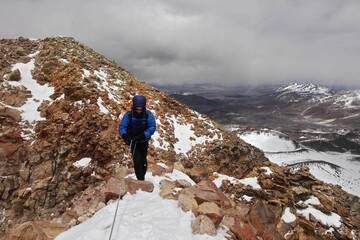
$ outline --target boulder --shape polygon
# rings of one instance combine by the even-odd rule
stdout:
[[[186,212],[190,210],[193,212],[197,211],[198,205],[195,199],[193,194],[189,194],[189,193],[185,191],[181,191],[178,197],[178,206],[181,207],[182,210]]]
[[[272,225],[276,224],[276,217],[274,213],[271,209],[264,201],[260,200],[258,200],[253,206],[250,211],[249,215],[251,224],[256,228],[260,236],[261,235],[265,232],[265,229]]]
[[[136,191],[140,190],[148,192],[152,192],[154,188],[154,187],[153,183],[146,181],[142,181],[129,178],[125,178],[126,186],[127,184],[127,189],[129,193],[134,194],[136,193]]]
[[[222,219],[224,215],[223,212],[219,206],[213,202],[205,202],[201,204],[200,204],[196,212],[201,215],[205,215],[207,216],[214,222],[215,226],[218,226]]]
[[[19,70],[20,69],[16,69],[10,73],[8,77],[9,81],[19,81],[21,78],[21,74]]]
[[[152,176],[164,176],[167,171],[167,169],[157,164],[151,164],[150,167],[150,171],[152,172]]]
[[[19,111],[18,110],[7,107],[4,107],[0,105],[0,117],[6,117],[10,118],[15,121],[18,122],[21,120],[21,116]]]
[[[225,226],[230,229],[231,232],[239,239],[254,240],[258,240],[257,233],[256,229],[249,223],[244,222],[240,217],[226,216],[225,215],[221,223]]]
[[[175,190],[176,186],[175,182],[170,181],[165,179],[164,179],[160,181],[160,196],[165,199],[177,199],[178,194],[177,193]]]
[[[216,235],[216,229],[214,224],[210,218],[206,216],[202,215],[198,215],[192,222],[191,225],[193,234],[205,234],[213,236]]]
[[[116,199],[123,196],[127,193],[127,185],[124,178],[115,178],[113,177],[109,179],[106,184],[104,194],[105,192],[105,202],[107,202],[111,199]]]
[[[213,202],[218,204],[219,206],[224,207],[228,207],[230,206],[230,202],[228,198],[220,191],[212,181],[208,180],[204,180],[199,183],[195,189],[194,196],[195,194],[195,198],[200,205],[203,202]]]
[[[31,222],[26,222],[21,224],[17,226],[11,230],[8,238],[5,239],[14,240],[51,240],[61,233],[66,230],[66,229],[65,225],[40,221],[29,221]]]
[[[185,172],[185,168],[182,164],[181,162],[175,162],[174,165],[174,169],[179,170],[177,171]]]

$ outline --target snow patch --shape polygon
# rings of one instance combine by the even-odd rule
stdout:
[[[82,75],[83,79],[86,78],[87,78],[91,75],[89,70],[85,69],[82,69],[83,73]]]
[[[283,137],[276,133],[271,131],[272,132],[267,132],[263,131],[257,132],[253,131],[251,132],[246,132],[241,134],[240,137],[242,139],[246,142],[264,151],[265,152],[282,152],[293,151],[297,148],[293,141],[289,140],[287,137]]]
[[[97,100],[97,104],[99,108],[102,113],[107,114],[109,113],[108,109],[105,107],[105,103],[103,102],[101,97],[100,96]]]
[[[78,168],[87,168],[85,167],[89,166],[90,163],[92,159],[90,158],[83,158],[73,163],[74,166]]]
[[[261,187],[258,182],[257,177],[248,177],[250,178],[239,179],[239,182],[243,184],[244,185],[250,186],[255,189],[261,189]]]
[[[247,202],[252,202],[250,201],[254,198],[252,197],[247,195],[243,195],[242,197],[241,195],[241,199]]]
[[[58,60],[66,64],[69,64],[69,61],[67,59],[61,58]]]
[[[174,145],[175,151],[177,154],[181,153],[185,155],[192,149],[192,147],[198,144],[203,144],[208,141],[212,141],[218,139],[219,139],[218,135],[216,134],[211,138],[207,136],[196,136],[194,131],[192,130],[193,126],[192,124],[182,124],[173,114],[172,116],[168,118],[171,122],[174,127],[174,134],[177,141]]]
[[[259,185],[257,177],[251,177],[242,179],[238,179],[233,177],[218,173],[215,172],[214,174],[216,177],[216,179],[212,181],[214,182],[214,183],[218,188],[221,187],[222,183],[223,180],[227,180],[231,182],[229,183],[236,184],[242,184],[248,186],[250,186],[255,189],[261,189],[261,186]]]
[[[291,208],[287,207],[284,212],[281,218],[285,223],[291,223],[295,221],[296,220],[296,216],[292,213],[291,214],[290,209]]]
[[[268,167],[262,167],[259,169],[261,169],[265,170],[265,174],[267,175],[271,175],[273,173],[271,169]]]
[[[310,205],[307,208],[303,209],[297,209],[297,213],[303,215],[308,221],[311,213],[311,215],[312,215],[323,224],[329,226],[335,226],[333,227],[339,228],[341,225],[341,217],[337,214],[333,212],[329,215],[326,214],[317,209]]]

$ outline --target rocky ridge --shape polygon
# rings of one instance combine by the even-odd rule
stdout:
[[[359,237],[360,220],[358,214],[360,207],[359,199],[346,193],[339,188],[316,180],[304,169],[294,172],[270,163],[259,150],[245,143],[235,135],[220,128],[217,124],[193,111],[159,91],[138,80],[130,73],[91,49],[69,38],[49,38],[34,41],[21,38],[12,40],[0,40],[0,208],[0,230],[4,233],[20,227],[36,229],[43,229],[52,224],[54,229],[64,229],[84,221],[107,203],[111,196],[104,194],[112,177],[125,176],[124,167],[131,167],[126,146],[118,139],[117,128],[119,115],[129,109],[131,97],[136,94],[145,94],[149,100],[149,109],[156,114],[158,129],[150,145],[149,158],[153,171],[159,168],[155,163],[164,162],[170,169],[177,168],[182,170],[201,186],[216,178],[215,172],[238,179],[257,178],[260,189],[232,181],[224,181],[219,190],[215,185],[207,186],[214,191],[221,191],[227,199],[232,199],[231,213],[225,213],[228,206],[209,199],[196,203],[200,209],[193,210],[207,216],[218,225],[222,221],[233,234],[233,239],[315,239],[355,239]],[[335,214],[341,217],[341,225],[331,226],[310,214],[305,218],[301,211],[310,207],[304,203],[314,195],[322,203],[310,205],[328,216]],[[290,211],[297,218],[292,222],[281,220],[285,211]],[[41,230],[36,239],[53,239],[52,235]],[[35,239],[22,236],[12,236],[12,239]],[[263,167],[271,168],[271,175],[265,174]],[[43,90],[39,93],[30,87],[35,85]],[[225,214],[208,214],[208,209]],[[197,222],[208,221],[202,216]],[[187,137],[185,142],[181,135],[185,132]],[[185,197],[180,195],[171,197],[176,199]],[[87,164],[80,164],[84,159],[88,159]],[[244,196],[252,197],[250,201],[246,201]]]

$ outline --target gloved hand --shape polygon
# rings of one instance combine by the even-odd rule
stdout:
[[[131,143],[130,135],[129,137],[128,134],[124,134],[121,136],[124,141],[126,144],[126,145],[130,145]]]
[[[133,137],[133,141],[139,141],[137,142],[141,141],[144,141],[145,140],[145,136],[144,133],[140,133],[142,134],[139,134]]]

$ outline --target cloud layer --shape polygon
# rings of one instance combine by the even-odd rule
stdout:
[[[359,85],[360,64],[360,0],[318,0],[314,1],[294,0],[230,0],[226,1],[206,0],[159,0],[155,1],[145,0],[132,1],[128,0],[88,0],[84,1],[76,0],[51,1],[45,0],[2,0],[0,11],[0,38],[11,38],[20,36],[40,38],[57,35],[71,36],[113,59],[145,81],[161,83],[182,83],[207,82],[229,84],[249,83],[254,84],[293,81],[313,81],[328,84],[336,84]]]

